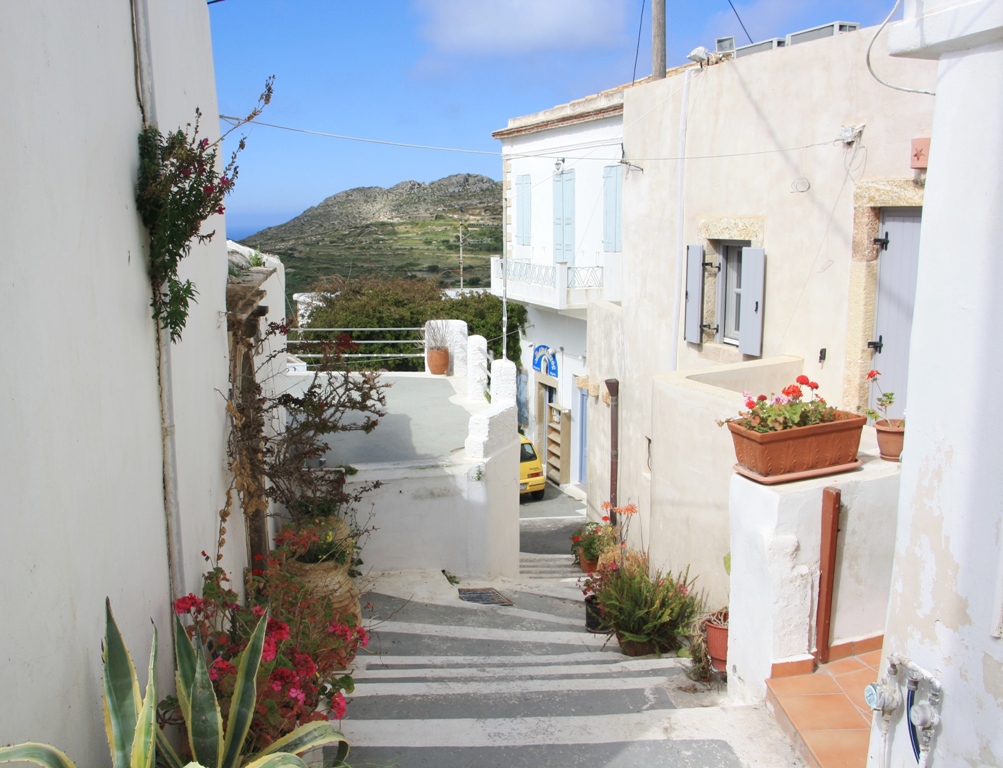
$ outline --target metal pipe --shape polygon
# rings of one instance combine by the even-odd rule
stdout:
[[[652,5],[652,80],[664,79],[666,75],[666,5],[665,0],[653,0]]]
[[[616,511],[617,505],[618,453],[618,401],[619,381],[615,379],[606,379],[605,385],[610,395],[611,401],[611,435],[610,439],[611,451],[610,488],[610,524],[614,526],[618,523]]]

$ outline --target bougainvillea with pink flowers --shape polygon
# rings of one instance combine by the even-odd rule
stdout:
[[[193,593],[179,598],[173,605],[193,639],[199,641],[208,655],[209,671],[225,722],[236,683],[239,657],[260,617],[270,611],[257,681],[255,713],[245,748],[249,754],[259,751],[301,725],[313,721],[343,718],[347,707],[345,695],[353,690],[353,680],[346,670],[360,648],[369,644],[365,628],[356,625],[354,616],[343,616],[334,611],[328,601],[314,597],[281,568],[284,553],[280,550],[258,561],[248,582],[249,604],[242,604],[223,568],[215,567],[206,574],[201,598]],[[160,704],[160,725],[182,724],[176,700],[168,698]]]

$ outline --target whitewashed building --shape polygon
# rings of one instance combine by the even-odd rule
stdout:
[[[588,303],[596,299],[618,300],[622,247],[621,192],[628,167],[621,162],[623,88],[618,88],[531,115],[510,119],[507,127],[492,134],[502,142],[504,198],[504,258],[493,258],[491,292],[527,306],[528,314],[522,352],[521,398],[526,405],[519,415],[526,433],[535,444],[552,483],[586,486],[588,441],[586,412],[587,388],[581,388],[586,368],[586,324]],[[507,279],[502,271],[507,262]]]

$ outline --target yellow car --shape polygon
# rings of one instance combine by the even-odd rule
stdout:
[[[531,494],[534,500],[541,500],[544,495],[546,480],[541,462],[533,445],[525,436],[520,435],[520,494]]]

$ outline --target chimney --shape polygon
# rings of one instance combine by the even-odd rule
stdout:
[[[666,67],[666,5],[665,0],[653,0],[652,7],[652,80],[665,79]]]

